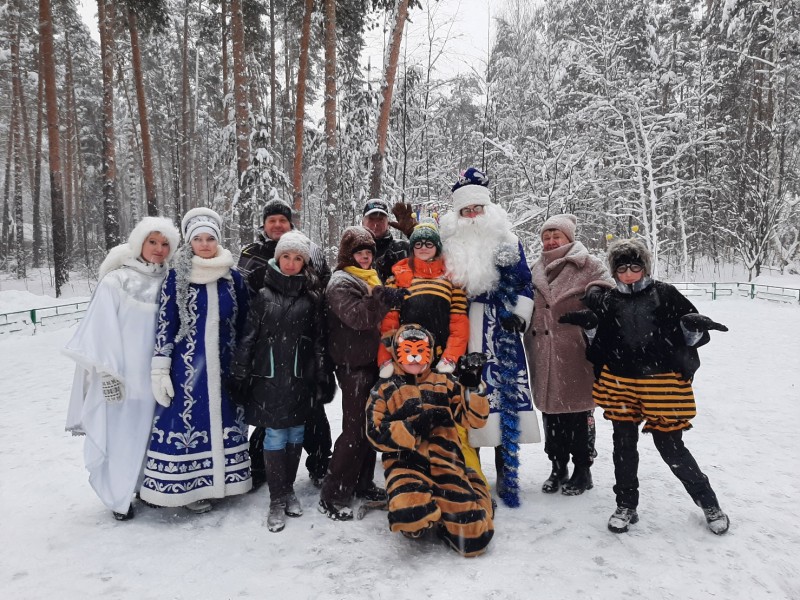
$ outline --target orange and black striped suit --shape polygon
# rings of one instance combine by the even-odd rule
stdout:
[[[484,552],[493,535],[491,496],[485,483],[476,472],[466,467],[455,423],[463,427],[481,428],[489,415],[489,403],[485,396],[467,391],[450,375],[429,371],[419,376],[397,374],[380,382],[372,389],[367,408],[367,437],[375,448],[381,451],[389,500],[389,524],[392,531],[416,532],[440,524],[439,535],[463,556],[475,556]],[[449,408],[454,424],[436,427],[425,438],[415,434],[414,421],[423,411],[438,407]]]

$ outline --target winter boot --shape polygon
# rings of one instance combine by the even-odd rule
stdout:
[[[299,466],[302,449],[302,444],[287,444],[286,449],[287,458],[286,463],[286,477],[287,485],[290,490],[285,497],[285,514],[290,517],[300,517],[303,513],[302,507],[295,493],[293,486]]]
[[[323,500],[320,500],[318,507],[318,511],[335,521],[345,521],[353,519],[353,512],[350,507],[340,504]]]
[[[266,480],[270,494],[270,502],[267,520],[267,526],[270,532],[278,532],[283,530],[285,526],[285,520],[286,498],[290,490],[287,481],[286,475],[288,458],[286,449],[280,450],[264,450]]]
[[[608,529],[615,533],[622,533],[627,532],[630,524],[634,524],[638,522],[638,515],[636,509],[620,506],[619,505],[608,521]]]
[[[709,508],[703,509],[706,519],[708,527],[714,534],[721,535],[727,532],[730,524],[728,516],[717,506]]]
[[[271,499],[267,519],[267,527],[270,532],[280,532],[285,528],[286,510],[286,503],[285,498],[279,498],[275,499]]]
[[[564,462],[557,460],[553,460],[551,473],[547,480],[542,484],[542,492],[550,494],[555,493],[558,491],[561,485],[566,483],[568,479],[568,470],[566,462]]]
[[[385,489],[379,487],[370,481],[370,485],[364,489],[356,489],[354,494],[357,498],[369,501],[376,502],[387,501],[388,497]]]
[[[212,510],[212,505],[209,499],[203,499],[184,505],[188,510],[196,514],[202,514],[208,512]]]
[[[565,483],[564,483],[561,491],[563,495],[572,496],[579,495],[593,487],[593,482],[591,472],[589,466],[576,466],[570,479]]]
[[[118,521],[124,521],[132,519],[134,517],[134,513],[132,505],[130,505],[128,511],[125,513],[113,512],[114,519]]]

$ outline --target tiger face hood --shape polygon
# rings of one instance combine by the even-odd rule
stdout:
[[[391,350],[396,366],[404,373],[420,376],[426,374],[431,370],[434,357],[435,340],[432,334],[420,325],[414,323],[401,326],[393,337]],[[405,367],[414,367],[418,365],[425,366],[417,373],[410,373]]]

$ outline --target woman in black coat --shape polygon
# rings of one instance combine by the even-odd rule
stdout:
[[[329,389],[330,369],[326,367],[321,311],[321,291],[315,276],[306,267],[309,260],[309,241],[301,233],[289,232],[282,236],[265,272],[264,285],[251,304],[244,333],[239,342],[232,370],[235,384],[244,407],[247,424],[266,428],[264,447],[267,482],[270,493],[270,507],[267,524],[271,531],[281,531],[285,525],[284,515],[295,517],[303,513],[293,489],[302,450],[305,418],[316,400],[315,391]]]

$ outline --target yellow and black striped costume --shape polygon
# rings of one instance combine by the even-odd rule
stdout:
[[[367,407],[367,437],[375,448],[381,451],[389,500],[389,522],[391,531],[417,532],[441,523],[439,535],[463,556],[475,556],[484,552],[493,535],[491,496],[485,483],[476,472],[466,467],[456,426],[479,428],[484,425],[489,413],[489,403],[485,396],[465,391],[452,375],[437,373],[429,370],[419,376],[400,374],[379,382],[372,390]],[[425,437],[415,435],[413,422],[423,411],[439,407],[447,408],[452,413],[453,425],[436,427]]]
[[[696,405],[691,383],[675,372],[650,375],[633,378],[613,374],[605,367],[594,384],[592,393],[595,403],[605,410],[604,417],[612,421],[625,421],[637,424],[646,421],[643,432],[656,430],[666,432],[682,430],[692,428],[689,420],[696,416]]]

